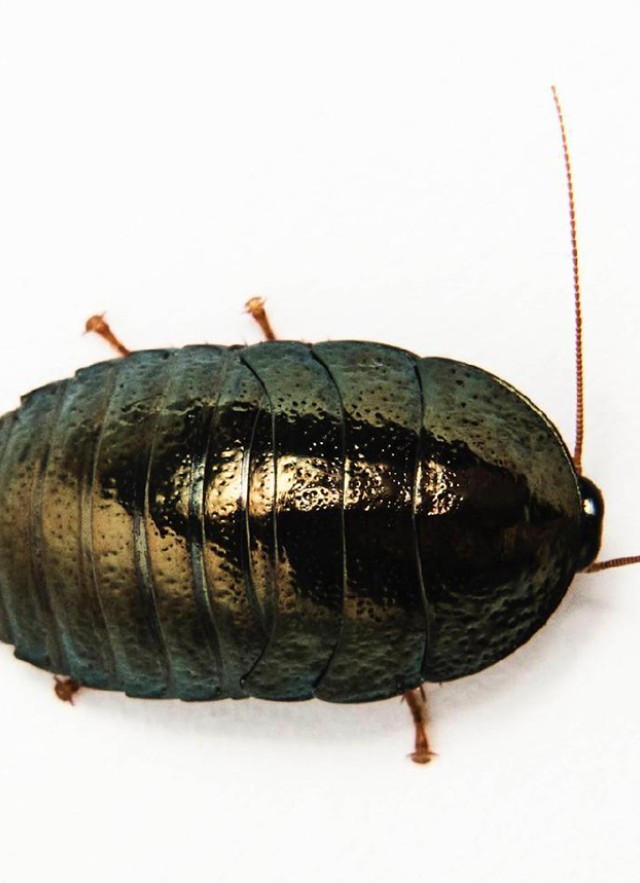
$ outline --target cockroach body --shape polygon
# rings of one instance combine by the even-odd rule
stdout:
[[[577,474],[567,449],[547,418],[511,386],[478,368],[445,359],[421,359],[405,351],[374,343],[332,342],[314,345],[276,340],[244,348],[205,346],[139,352],[81,370],[73,379],[52,384],[26,395],[19,410],[1,418],[0,499],[0,637],[16,645],[16,655],[79,683],[141,697],[309,699],[356,702],[390,697],[431,681],[445,681],[475,672],[508,655],[539,629],[563,597],[576,571],[593,563],[599,546],[603,500],[592,484]]]
[[[253,696],[266,699],[362,702],[405,694],[416,725],[416,762],[432,758],[426,735],[422,684],[473,674],[512,653],[542,626],[564,596],[576,572],[639,563],[640,555],[598,562],[604,506],[600,491],[582,475],[583,400],[581,312],[573,187],[562,113],[554,91],[562,134],[570,204],[576,324],[576,442],[573,457],[549,419],[514,387],[475,366],[440,358],[423,358],[383,344],[349,341],[310,344],[276,340],[260,298],[247,304],[268,341],[245,347],[200,346],[130,353],[98,315],[86,324],[116,347],[123,358],[97,364],[24,396],[21,407],[0,420],[0,639],[15,644],[16,655],[56,674],[57,696],[70,701],[80,685],[125,692],[131,696],[204,700]]]

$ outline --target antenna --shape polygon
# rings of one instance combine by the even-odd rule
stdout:
[[[586,568],[585,572],[595,572],[607,569],[624,566],[631,564],[640,563],[640,556],[629,556],[601,561],[596,561]]]
[[[582,474],[582,452],[584,436],[584,390],[583,367],[582,324],[581,299],[577,239],[576,217],[572,174],[568,144],[562,109],[555,86],[551,88],[560,126],[563,149],[569,203],[574,289],[576,389],[576,424],[575,445],[573,458],[576,471]],[[584,572],[595,572],[607,569],[640,563],[640,555],[593,562]]]
[[[575,445],[573,458],[576,471],[581,475],[582,469],[582,453],[584,434],[584,389],[583,366],[582,325],[581,298],[577,238],[576,217],[572,174],[568,143],[562,110],[555,86],[551,87],[560,126],[564,158],[569,204],[574,288],[575,334],[576,399],[576,420]]]

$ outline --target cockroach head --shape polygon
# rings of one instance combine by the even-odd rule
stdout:
[[[601,493],[594,483],[583,476],[579,476],[578,480],[581,499],[580,547],[578,561],[578,570],[584,570],[595,561],[600,549],[602,534],[602,528],[604,512],[604,501]]]

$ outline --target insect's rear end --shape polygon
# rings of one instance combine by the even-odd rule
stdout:
[[[571,458],[548,420],[509,386],[481,370],[443,359],[420,359],[402,350],[376,344],[341,342],[314,345],[278,341],[245,348],[202,346],[143,352],[81,370],[75,378],[31,392],[18,411],[1,419],[0,603],[2,637],[16,644],[17,655],[90,686],[126,690],[130,695],[206,699],[252,695],[275,699],[323,698],[333,701],[364,701],[401,693],[427,680],[446,680],[478,670],[511,652],[541,626],[562,597],[580,561],[582,500]]]

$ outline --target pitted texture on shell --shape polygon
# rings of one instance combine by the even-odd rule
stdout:
[[[15,644],[17,655],[90,686],[123,690],[135,696],[207,699],[252,695],[275,699],[302,699],[315,695],[331,701],[363,701],[396,694],[427,679],[441,680],[473,672],[508,654],[541,626],[563,595],[575,569],[579,504],[575,473],[564,446],[546,418],[510,387],[479,369],[442,359],[418,359],[410,353],[377,344],[272,342],[244,348],[202,346],[143,352],[81,370],[74,379],[50,385],[25,396],[20,410],[0,418],[0,638]]]
[[[313,347],[318,358],[326,367],[341,396],[345,445],[343,514],[344,520],[344,592],[342,629],[336,650],[315,694],[330,701],[343,701],[345,696],[354,701],[387,696],[415,686],[422,681],[421,668],[425,650],[426,614],[417,553],[414,514],[415,481],[422,414],[420,389],[415,370],[415,357],[401,350],[367,343],[329,342]]]
[[[424,397],[424,424],[419,525],[425,587],[430,606],[430,637],[424,672],[430,680],[446,680],[479,670],[511,653],[545,622],[565,593],[575,570],[581,505],[575,473],[564,444],[546,418],[504,382],[476,368],[444,359],[425,359],[418,362]]]

